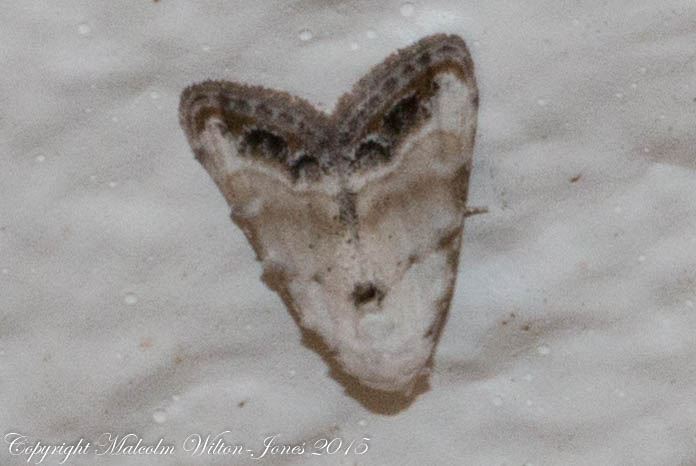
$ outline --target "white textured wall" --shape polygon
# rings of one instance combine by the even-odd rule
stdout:
[[[412,13],[398,2],[338,1],[54,1],[3,1],[0,31],[0,434],[19,432],[51,444],[96,438],[103,433],[135,433],[151,444],[161,438],[177,447],[178,457],[84,455],[66,464],[152,465],[159,464],[533,465],[600,464],[674,465],[696,463],[696,58],[696,5],[689,0],[580,2],[547,0],[471,2],[439,0],[415,2]],[[361,75],[395,49],[434,32],[456,32],[466,38],[474,58],[481,93],[480,126],[469,202],[491,212],[467,219],[455,299],[437,354],[430,388],[408,405],[367,399],[331,378],[324,360],[300,343],[300,332],[278,298],[259,281],[260,268],[216,187],[192,156],[177,120],[178,95],[187,84],[209,78],[239,80],[289,91],[328,111]],[[229,442],[260,450],[265,436],[278,433],[281,443],[295,444],[322,437],[372,438],[364,456],[248,458],[204,456],[193,460],[181,450],[187,435],[224,432]],[[11,456],[6,442],[0,441],[0,465],[26,464],[27,456]],[[57,454],[41,464],[57,464]]]

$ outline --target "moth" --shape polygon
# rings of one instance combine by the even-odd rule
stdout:
[[[351,92],[342,96],[331,114],[322,113],[305,100],[279,91],[227,81],[209,81],[192,85],[181,93],[180,122],[196,157],[210,175],[230,206],[232,220],[245,234],[263,267],[262,279],[299,318],[300,325],[320,335],[344,370],[364,385],[381,391],[408,392],[418,377],[426,373],[447,316],[455,284],[477,122],[478,94],[472,61],[464,40],[455,35],[431,35],[389,56],[355,84]]]

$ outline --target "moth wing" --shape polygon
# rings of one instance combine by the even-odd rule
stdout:
[[[195,155],[213,179],[229,204],[233,221],[242,229],[264,267],[264,279],[271,288],[278,292],[292,310],[296,311],[288,286],[305,279],[322,266],[317,249],[331,248],[332,239],[340,232],[339,208],[334,199],[338,186],[334,177],[327,173],[318,155],[321,129],[327,125],[326,119],[303,100],[279,92],[227,82],[207,82],[189,87],[183,92],[180,107],[180,121]]]
[[[402,336],[393,331],[389,338],[405,340],[410,334],[414,348],[428,341],[431,349],[438,336],[449,306],[455,281],[477,122],[478,92],[471,59],[464,41],[457,36],[435,35],[427,38],[387,59],[356,85],[352,108],[345,105],[341,119],[346,122],[346,132],[354,135],[349,158],[354,169],[347,182],[354,195],[362,258],[374,279],[390,290],[383,298],[381,319],[402,330]]]

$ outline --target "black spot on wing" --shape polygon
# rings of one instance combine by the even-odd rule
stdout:
[[[242,143],[242,153],[246,152],[270,161],[275,161],[282,162],[286,160],[288,155],[288,147],[286,142],[283,138],[264,129],[250,129],[244,136]]]
[[[318,160],[314,157],[310,155],[303,155],[291,164],[290,170],[294,181],[295,180],[302,178],[312,181],[318,180],[321,174],[321,169]]]
[[[389,160],[391,153],[390,148],[374,140],[368,140],[359,145],[354,155],[353,166],[357,168],[367,168],[376,166]]]
[[[393,106],[391,110],[385,115],[383,122],[383,128],[387,130],[392,136],[397,137],[414,126],[417,121],[419,113],[420,102],[417,93],[403,99]]]

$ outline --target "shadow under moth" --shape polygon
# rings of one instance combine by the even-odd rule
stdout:
[[[391,55],[356,83],[352,91],[342,97],[331,115],[317,110],[307,101],[280,91],[226,81],[209,81],[193,85],[182,91],[179,120],[196,157],[216,183],[231,208],[232,220],[245,234],[263,267],[262,279],[299,318],[300,325],[320,335],[344,370],[369,388],[406,393],[427,369],[447,315],[454,289],[477,121],[478,93],[471,58],[464,41],[458,36],[437,34],[428,37]]]

